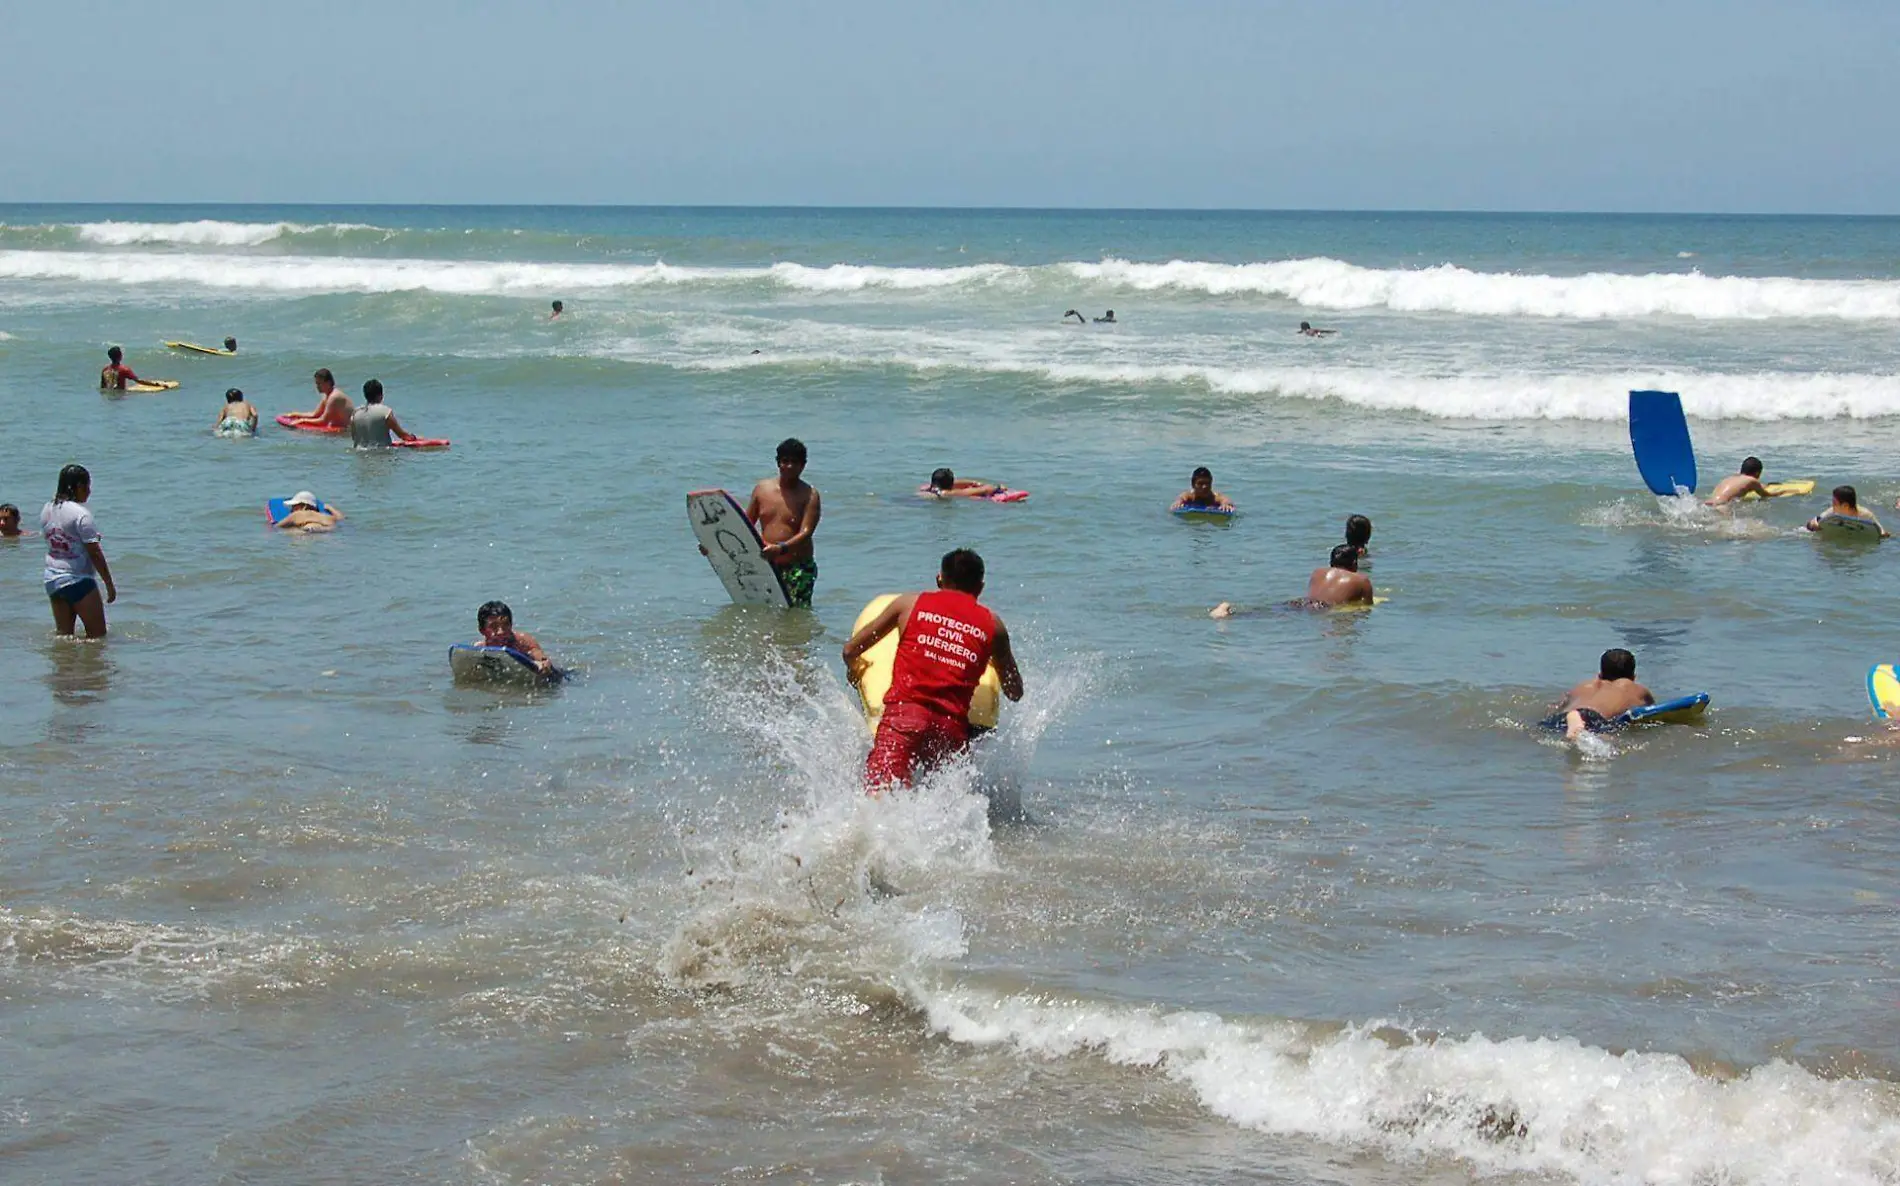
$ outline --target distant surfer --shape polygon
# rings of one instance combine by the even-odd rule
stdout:
[[[553,300],[551,306],[550,320],[557,319],[561,316],[564,311],[564,306],[562,300]]]
[[[1347,517],[1344,528],[1344,537],[1346,544],[1354,547],[1361,560],[1369,554],[1369,542],[1372,535],[1373,527],[1371,520],[1366,516],[1359,514],[1354,514]]]
[[[994,663],[1006,698],[1019,702],[1025,691],[1003,620],[978,602],[986,578],[983,559],[973,550],[958,549],[942,556],[935,591],[899,595],[844,644],[843,659],[851,682],[857,684],[863,673],[862,656],[881,639],[896,630],[898,639],[889,688],[865,770],[866,789],[873,794],[894,785],[908,785],[915,776],[964,752],[970,740],[969,712],[973,695],[986,669]]]
[[[288,418],[301,426],[331,426],[341,430],[349,426],[354,407],[349,397],[336,386],[332,372],[327,368],[319,368],[313,375],[313,381],[320,398],[317,408],[309,413],[290,413]]]
[[[1069,318],[1073,317],[1079,326],[1088,324],[1086,316],[1076,309],[1070,309],[1064,313],[1062,320],[1066,321]]]
[[[1299,325],[1298,333],[1304,336],[1319,338],[1336,334],[1337,330],[1313,327],[1309,322],[1303,321]]]
[[[238,342],[235,337],[227,336],[223,342],[224,347],[226,351],[232,354],[236,353],[238,349]]]
[[[379,380],[373,378],[365,382],[363,389],[364,404],[353,412],[348,422],[353,444],[357,448],[389,448],[394,437],[409,441],[417,439],[415,435],[404,428],[392,410],[383,403],[384,394],[383,387]]]
[[[1212,472],[1208,467],[1202,466],[1194,469],[1191,474],[1189,489],[1178,496],[1171,509],[1176,510],[1198,509],[1231,511],[1235,509],[1231,500],[1224,494],[1214,489]]]
[[[88,638],[102,638],[108,633],[104,606],[116,600],[116,586],[101,547],[101,535],[87,504],[91,491],[89,470],[79,464],[68,464],[59,472],[54,499],[43,507],[40,518],[41,533],[48,544],[43,577],[58,635],[73,636],[76,621],[83,624]],[[102,600],[98,587],[102,581],[106,592]]]
[[[1352,605],[1372,605],[1375,599],[1371,578],[1358,571],[1359,552],[1353,544],[1343,543],[1332,548],[1327,566],[1314,570],[1310,576],[1305,596],[1287,603],[1292,609],[1330,609]],[[1237,611],[1230,602],[1221,602],[1210,613],[1211,618],[1222,619],[1235,616]]]
[[[22,530],[20,526],[21,517],[18,507],[10,503],[0,503],[0,539],[18,539],[30,534]]]
[[[1821,531],[1823,518],[1834,516],[1857,519],[1870,523],[1877,529],[1881,538],[1890,538],[1890,535],[1873,515],[1858,507],[1856,488],[1850,485],[1841,485],[1832,490],[1832,505],[1826,515],[1810,519],[1805,526],[1809,532]]]
[[[346,517],[338,507],[322,505],[311,491],[301,491],[284,500],[288,512],[272,525],[278,528],[308,533],[329,532]]]
[[[475,645],[510,648],[532,660],[537,671],[544,676],[557,677],[559,673],[534,637],[526,632],[514,628],[511,608],[500,600],[492,600],[480,606],[477,615],[478,628],[480,636]]]
[[[1574,740],[1584,732],[1599,733],[1612,731],[1618,727],[1616,719],[1631,709],[1654,704],[1654,698],[1648,689],[1635,681],[1636,661],[1630,650],[1613,648],[1601,653],[1598,676],[1576,685],[1559,701],[1543,724],[1551,728],[1562,728],[1567,739]]]
[[[1763,464],[1757,457],[1749,456],[1744,459],[1737,474],[1721,479],[1705,503],[1711,507],[1727,505],[1751,493],[1764,498],[1771,496],[1761,479]]]
[[[1102,317],[1094,318],[1093,321],[1097,324],[1116,324],[1116,317],[1113,309],[1108,309]]]
[[[122,348],[113,345],[107,352],[109,362],[100,372],[99,386],[101,390],[125,391],[129,385],[151,384],[159,381],[141,379],[130,367],[124,364]]]
[[[256,434],[259,413],[248,401],[241,389],[231,388],[225,394],[225,402],[214,425],[214,435],[237,437]]]
[[[922,496],[940,498],[991,498],[1008,490],[1005,485],[975,479],[957,478],[951,469],[945,467],[933,470],[928,484],[919,491]]]
[[[780,442],[776,450],[777,476],[757,482],[745,512],[765,542],[761,552],[778,570],[792,607],[811,607],[818,572],[812,540],[821,516],[820,493],[801,479],[808,459],[806,445],[792,437]]]

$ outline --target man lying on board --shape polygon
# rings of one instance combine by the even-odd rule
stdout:
[[[973,479],[958,479],[950,468],[944,467],[933,471],[926,487],[920,491],[923,496],[941,498],[965,497],[970,498],[989,498],[1008,489],[1002,484]]]
[[[1705,504],[1711,506],[1723,506],[1751,493],[1763,498],[1772,497],[1761,479],[1763,464],[1757,457],[1749,456],[1743,460],[1738,473],[1725,478],[1719,482]]]
[[[1556,705],[1547,723],[1555,726],[1560,718],[1567,739],[1574,740],[1584,732],[1600,733],[1614,730],[1616,717],[1634,708],[1654,704],[1654,698],[1648,689],[1635,681],[1636,660],[1631,651],[1613,647],[1600,656],[1599,676],[1574,686]]]
[[[1818,532],[1823,528],[1822,519],[1828,516],[1857,519],[1870,523],[1877,529],[1881,538],[1890,538],[1890,535],[1873,515],[1858,507],[1856,488],[1850,485],[1841,485],[1832,490],[1832,505],[1826,515],[1810,519],[1805,526],[1809,532]]]
[[[1359,547],[1350,543],[1341,543],[1332,549],[1326,566],[1314,570],[1310,577],[1305,597],[1286,603],[1290,609],[1330,609],[1350,605],[1372,605],[1375,599],[1371,579],[1358,571]],[[1211,618],[1222,619],[1234,616],[1237,611],[1230,602],[1221,602],[1210,613]]]

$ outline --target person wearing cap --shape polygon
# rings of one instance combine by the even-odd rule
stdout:
[[[345,517],[340,509],[333,506],[323,507],[311,491],[300,491],[284,501],[289,513],[275,523],[276,527],[307,532],[326,532],[332,530]]]
[[[252,436],[256,434],[259,415],[254,406],[250,404],[241,389],[231,388],[225,394],[225,403],[214,425],[214,435],[230,437]]]

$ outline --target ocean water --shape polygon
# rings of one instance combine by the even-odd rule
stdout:
[[[34,523],[61,464],[83,462],[121,594],[103,645],[54,640],[32,539],[0,548],[0,1177],[7,1182],[927,1183],[1900,1182],[1900,792],[1864,672],[1892,659],[1897,546],[1831,547],[1798,530],[1821,497],[1713,512],[1643,491],[1622,422],[1631,387],[1681,391],[1708,486],[1752,452],[1779,478],[1855,483],[1872,509],[1900,499],[1900,219],[931,211],[0,206],[0,494]],[[1030,688],[974,763],[874,801],[857,784],[867,738],[837,656],[858,607],[880,592],[927,586],[943,550],[978,547]],[[759,480],[783,436],[804,438],[824,501],[813,612],[736,610],[691,544],[681,494]],[[1629,646],[1658,694],[1710,693],[1705,724],[1653,728],[1577,752],[1527,726],[1609,646]],[[444,652],[498,596],[577,678],[544,694],[450,686]],[[318,365],[353,393],[374,376],[411,429],[455,441],[443,454],[364,454],[267,423],[313,403]],[[1372,516],[1377,610],[1333,615],[1283,611],[1356,511]],[[1020,505],[926,505],[910,492],[937,465],[1032,491]],[[331,537],[272,535],[263,501],[308,487],[350,516]],[[1163,513],[1199,463],[1242,508],[1230,525],[1185,524]],[[177,392],[117,398],[94,390],[108,343]],[[266,413],[254,442],[208,434],[230,385]],[[168,355],[160,341],[241,339],[236,358]],[[1261,612],[1210,621],[1223,599]]]

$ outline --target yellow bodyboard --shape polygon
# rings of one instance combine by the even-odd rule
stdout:
[[[148,393],[175,389],[179,387],[179,381],[169,380],[157,380],[131,384],[127,384],[123,390],[129,392]]]
[[[172,349],[195,352],[204,354],[222,356],[231,356],[236,352],[218,347],[209,347],[198,344],[180,341],[167,341],[162,344]]]
[[[891,681],[899,631],[893,629],[862,655],[864,670],[857,685],[866,719],[874,723],[880,717]],[[994,728],[998,720],[1001,696],[1001,683],[995,667],[992,663],[985,671],[973,696],[968,717],[970,725],[982,728]],[[854,635],[871,621],[895,598],[895,594],[885,594],[872,599],[857,616],[852,629]]]
[[[1802,479],[1783,482],[1765,483],[1764,487],[1768,492],[1768,497],[1803,496],[1812,493],[1816,483],[1814,479]],[[1762,496],[1752,491],[1742,496],[1742,501],[1758,501]]]
[[[1895,665],[1883,664],[1870,669],[1867,682],[1870,701],[1880,719],[1892,719],[1892,714],[1900,708],[1900,675],[1896,674]]]

